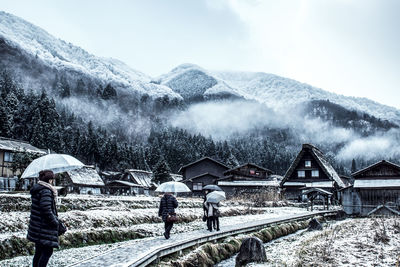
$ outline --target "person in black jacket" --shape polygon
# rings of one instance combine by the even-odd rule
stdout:
[[[45,267],[47,264],[53,252],[53,249],[59,247],[58,233],[59,221],[57,215],[55,200],[57,196],[57,191],[52,185],[54,178],[54,173],[49,170],[44,170],[39,173],[39,182],[32,187],[30,191],[32,201],[30,218],[28,230],[27,239],[35,243],[35,254],[33,260],[33,267]]]
[[[178,203],[175,197],[170,193],[166,192],[162,198],[161,199],[160,204],[159,211],[158,215],[161,216],[164,223],[165,228],[164,237],[167,239],[171,238],[170,237],[170,232],[173,226],[173,222],[169,222],[168,223],[167,218],[169,214],[175,213],[175,208],[179,207],[178,206]]]

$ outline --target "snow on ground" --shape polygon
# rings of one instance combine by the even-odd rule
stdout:
[[[161,217],[158,217],[158,209],[154,208],[142,209],[121,209],[117,207],[111,208],[110,207],[103,209],[94,209],[83,211],[75,210],[62,213],[59,213],[59,217],[65,222],[66,222],[70,230],[79,230],[91,228],[116,227],[127,227],[138,224],[147,223],[156,223],[161,221]],[[26,231],[28,227],[30,212],[0,212],[0,216],[1,216],[7,219],[0,221],[0,235],[14,234],[15,232]],[[203,208],[178,208],[176,211],[178,216],[190,221],[203,215]],[[243,214],[249,212],[248,207],[242,206],[236,206],[232,207],[221,207],[220,210],[222,214]],[[275,213],[274,208],[251,208],[250,212],[254,210],[254,213]],[[296,212],[300,208],[285,208],[292,212]]]
[[[252,263],[247,265],[247,267],[286,266],[380,266],[399,266],[400,262],[400,218],[358,218],[337,222],[331,222],[324,225],[324,230],[309,232],[305,230],[301,230],[293,234],[273,241],[265,244],[267,258],[267,262],[263,263]],[[223,267],[234,266],[235,256],[217,265],[219,267]],[[382,238],[383,234],[385,228],[388,239]]]
[[[142,224],[130,226],[138,231],[152,233],[156,237],[151,237],[143,239],[121,242],[113,244],[108,244],[61,250],[57,250],[53,255],[48,266],[66,266],[78,261],[101,254],[108,250],[124,245],[160,237],[164,231],[163,227],[163,223],[153,223],[149,224]],[[282,207],[278,208],[265,208],[263,214],[226,217],[221,217],[220,222],[221,226],[227,225],[231,225],[270,218],[275,218],[284,215],[301,213],[305,211],[304,209],[292,207]],[[205,223],[200,220],[198,220],[188,223],[175,224],[171,232],[172,237],[179,233],[189,233],[196,230],[205,229],[206,227]],[[24,256],[6,260],[0,262],[0,266],[29,266],[32,260],[32,256]]]

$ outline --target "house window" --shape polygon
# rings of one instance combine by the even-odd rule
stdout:
[[[255,174],[256,176],[260,176],[260,172],[256,172]]]
[[[253,175],[255,174],[255,170],[250,170],[250,174]]]
[[[10,152],[4,152],[4,162],[13,162],[13,154]]]
[[[202,185],[201,181],[200,183],[193,183],[193,191],[201,191],[203,186]]]
[[[311,161],[310,160],[306,160],[305,163],[305,167],[311,167]]]
[[[319,177],[319,170],[312,170],[312,174],[311,172],[312,177]]]
[[[298,173],[298,178],[304,178],[305,176],[305,171],[303,170],[299,170]]]

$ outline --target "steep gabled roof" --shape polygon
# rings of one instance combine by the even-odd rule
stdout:
[[[181,167],[180,168],[178,171],[180,173],[182,173],[184,169],[186,169],[188,167],[198,163],[205,160],[209,160],[212,161],[217,164],[227,169],[229,169],[229,167],[228,167],[222,163],[209,157],[204,157],[194,162],[188,164]]]
[[[77,169],[68,171],[67,173],[69,177],[74,185],[95,186],[104,186],[104,183],[97,172],[93,167],[88,166],[84,166],[84,167]]]
[[[398,165],[385,160],[381,160],[383,161],[380,161],[364,168],[351,174],[351,176],[355,177],[374,168],[380,165],[388,165],[400,171],[400,166]]]
[[[24,141],[17,140],[0,137],[0,150],[2,150],[14,152],[26,152],[43,154],[47,154],[47,151],[37,148],[28,143]]]
[[[129,173],[133,178],[136,184],[139,184],[146,188],[149,188],[153,186],[155,184],[151,181],[152,179],[152,177],[153,173],[148,171],[133,169],[129,169],[125,171],[125,172]]]
[[[236,170],[248,165],[248,166],[252,166],[256,168],[260,169],[267,172],[268,173],[270,174],[274,173],[270,170],[265,168],[252,163],[247,163],[240,165],[232,168],[225,171],[224,174],[228,173],[228,172]]]
[[[330,179],[336,182],[339,187],[345,187],[345,185],[335,170],[332,166],[327,160],[321,151],[316,147],[310,144],[303,144],[302,149],[299,153],[296,158],[292,163],[281,182],[281,186],[283,186],[286,181],[292,174],[295,170],[298,165],[304,154],[306,149],[308,149],[322,170],[327,176]]]

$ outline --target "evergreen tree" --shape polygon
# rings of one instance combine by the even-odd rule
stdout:
[[[117,93],[113,86],[110,84],[108,84],[104,89],[102,94],[102,98],[106,100],[115,99],[116,99],[117,95]]]
[[[40,110],[37,108],[35,111],[32,119],[34,123],[33,126],[32,135],[30,139],[30,143],[34,146],[38,147],[39,148],[44,148],[46,147],[44,133],[45,135],[44,129],[43,131],[43,126],[40,113]]]
[[[357,171],[357,168],[355,159],[353,157],[351,167],[351,173],[353,173]]]
[[[6,108],[3,101],[0,98],[0,136],[9,138],[11,133],[11,128],[12,122],[10,122],[9,117],[7,113]]]
[[[87,141],[85,150],[86,152],[86,161],[90,164],[95,164],[98,160],[99,150],[97,140],[98,142],[97,137],[94,131],[93,127],[93,123],[90,121],[87,128],[88,129],[87,136]]]
[[[78,95],[83,95],[87,94],[86,86],[83,80],[81,78],[79,79],[78,79],[75,90],[75,93]]]
[[[70,85],[69,84],[66,79],[66,78],[63,77],[59,83],[57,84],[56,91],[60,96],[61,98],[65,98],[70,97],[71,93]]]
[[[15,92],[17,88],[17,86],[15,82],[13,80],[11,75],[8,71],[4,70],[1,74],[0,79],[0,96],[4,99],[6,99],[7,95],[11,92]]]
[[[160,158],[160,160],[155,166],[153,172],[153,177],[152,181],[158,184],[159,184],[173,180],[172,179],[170,173],[171,171],[168,164],[165,160],[164,158]]]

